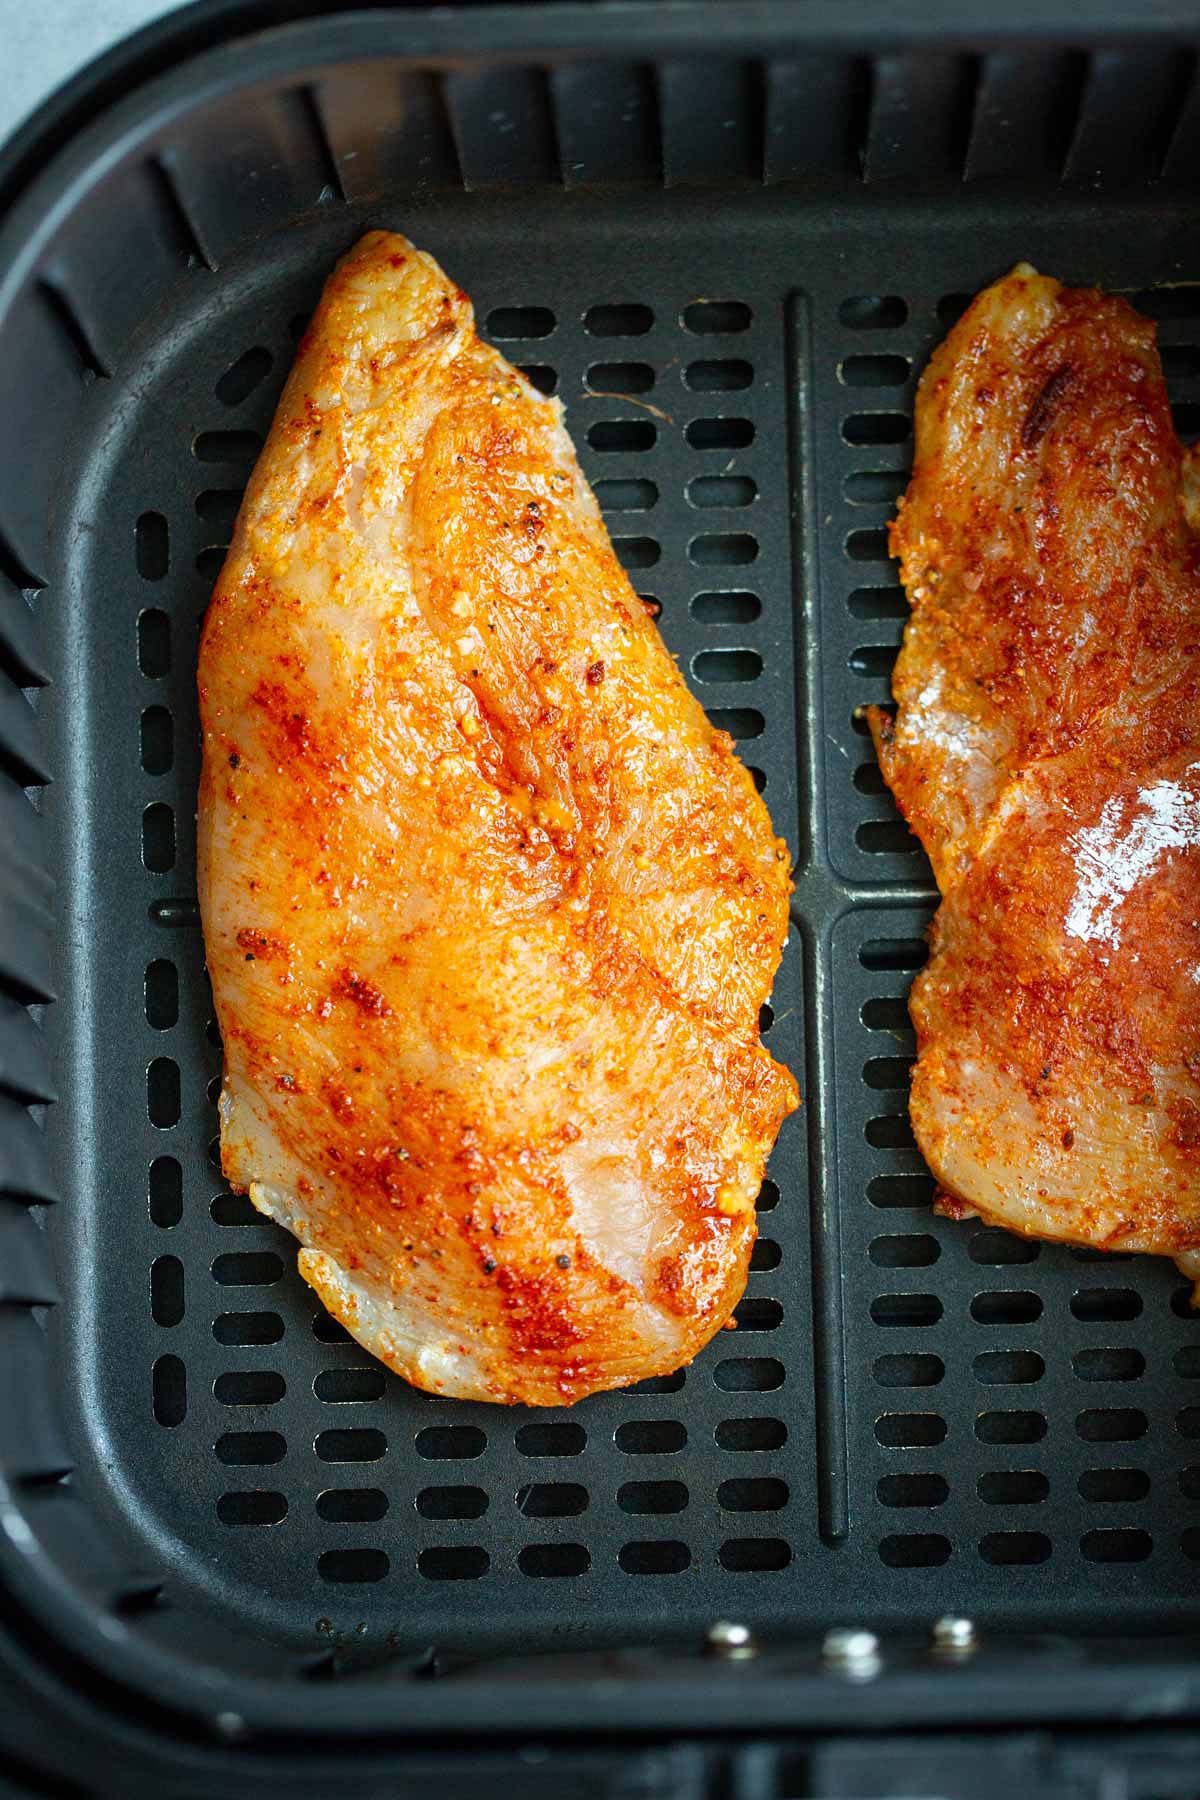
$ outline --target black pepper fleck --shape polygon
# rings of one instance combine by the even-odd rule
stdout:
[[[234,769],[239,768],[241,759],[237,752],[230,752],[228,760],[229,766]]]
[[[483,1264],[483,1273],[491,1275],[495,1270],[497,1265],[494,1259],[488,1257]]]
[[[256,960],[253,953],[246,953],[245,960],[248,964]]]
[[[571,1266],[571,1259],[569,1254],[563,1253],[556,1256],[556,1261],[559,1268],[566,1269]]]

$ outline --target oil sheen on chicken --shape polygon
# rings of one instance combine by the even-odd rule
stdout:
[[[932,929],[932,957],[910,1000],[919,1048],[910,1104],[916,1138],[941,1187],[941,1206],[1042,1238],[1173,1255],[1193,1278],[1200,1267],[1200,541],[1189,518],[1194,470],[1174,431],[1153,326],[1121,299],[1064,287],[1022,265],[977,298],[933,357],[917,392],[915,471],[891,533],[912,609],[894,676],[896,719],[875,708],[870,720],[884,775],[931,858],[943,899]]]
[[[199,674],[204,756],[199,817],[199,883],[208,960],[225,1051],[221,1154],[227,1179],[301,1240],[300,1271],[350,1333],[411,1383],[447,1395],[552,1405],[677,1368],[727,1321],[744,1287],[765,1160],[797,1091],[760,1043],[757,1025],[787,934],[790,859],[728,737],[707,724],[619,565],[553,402],[477,338],[468,298],[402,237],[371,233],[336,268],[302,346],[244,503],[204,629]]]

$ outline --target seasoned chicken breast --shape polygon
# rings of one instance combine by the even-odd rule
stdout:
[[[301,1240],[300,1271],[350,1333],[411,1383],[446,1395],[552,1405],[677,1368],[726,1322],[744,1287],[765,1160],[797,1090],[760,1044],[757,1025],[786,937],[790,860],[727,736],[709,727],[618,564],[562,423],[561,412],[476,335],[468,298],[404,238],[372,232],[336,268],[307,334],[249,489],[204,628],[199,674],[204,756],[199,815],[200,893],[208,960],[226,1058],[220,1113],[226,1178]]]
[[[919,1044],[910,1105],[916,1138],[942,1188],[942,1206],[1040,1237],[1174,1255],[1194,1274],[1200,1234],[1200,550],[1184,501],[1194,482],[1174,431],[1152,325],[1123,301],[1092,291],[1071,291],[1023,266],[978,297],[931,360],[917,394],[915,471],[891,535],[912,610],[894,677],[896,720],[875,708],[870,719],[884,775],[929,854],[944,898],[932,929],[932,957],[910,1001]]]

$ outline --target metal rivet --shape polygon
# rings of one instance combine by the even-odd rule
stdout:
[[[720,1619],[712,1624],[707,1633],[707,1646],[710,1654],[730,1660],[745,1660],[757,1655],[757,1647],[750,1629],[742,1624]]]
[[[219,1736],[228,1741],[233,1741],[242,1737],[246,1731],[246,1720],[235,1711],[222,1711],[214,1718],[214,1726]]]
[[[965,1616],[944,1615],[934,1621],[931,1637],[934,1648],[939,1651],[960,1654],[968,1653],[977,1647],[977,1635],[974,1622]]]
[[[826,1665],[856,1679],[866,1679],[878,1673],[881,1666],[879,1639],[869,1630],[853,1628],[835,1628],[826,1633],[822,1647],[822,1655]]]

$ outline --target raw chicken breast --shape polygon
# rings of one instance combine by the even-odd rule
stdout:
[[[552,1405],[677,1368],[724,1324],[741,1294],[755,1232],[754,1202],[780,1121],[797,1104],[794,1080],[761,1047],[757,1023],[787,935],[790,860],[727,736],[708,726],[617,562],[561,421],[561,410],[476,337],[469,300],[402,237],[372,232],[336,268],[304,341],[246,498],[204,630],[199,675],[204,751],[199,840],[200,893],[208,960],[225,1051],[221,1150],[226,1178],[301,1240],[300,1271],[350,1333],[413,1384],[447,1395]]]
[[[934,356],[919,386],[915,471],[891,535],[913,611],[894,675],[897,718],[872,708],[871,723],[884,775],[929,854],[944,898],[932,930],[932,958],[911,992],[919,1052],[910,1103],[916,1140],[942,1187],[942,1207],[1031,1234],[1103,1247],[1169,1253],[1195,1275],[1200,1225],[1200,547],[1185,511],[1185,458],[1174,432],[1152,325],[1122,300],[1064,288],[1023,265],[978,297]]]

